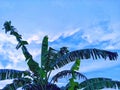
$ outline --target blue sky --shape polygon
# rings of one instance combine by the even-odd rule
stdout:
[[[49,45],[54,48],[58,49],[63,46],[67,46],[71,50],[81,49],[86,48],[96,48],[114,51],[116,51],[120,54],[120,32],[120,9],[119,11],[120,5],[120,1],[118,0],[35,0],[34,2],[31,0],[0,0],[0,25],[1,29],[0,36],[0,59],[1,57],[0,64],[0,69],[9,68],[21,70],[28,69],[25,62],[24,63],[24,58],[21,52],[21,50],[16,51],[15,47],[17,43],[14,37],[4,34],[3,27],[3,23],[7,20],[11,20],[13,25],[17,28],[18,32],[22,34],[24,39],[28,41],[30,43],[29,44],[28,48],[33,56],[34,56],[35,60],[39,62],[40,55],[41,41],[45,34],[49,36]],[[107,77],[111,78],[115,80],[120,80],[120,72],[119,74],[120,68],[120,60],[118,59],[119,60],[113,62],[106,60],[108,61],[100,60],[96,61],[90,60],[83,60],[81,64],[80,71],[90,78],[95,77]],[[68,65],[63,68],[57,71],[59,71],[63,69],[68,69]],[[56,71],[51,74],[53,75],[57,72]],[[2,83],[1,85],[0,87],[2,87]]]

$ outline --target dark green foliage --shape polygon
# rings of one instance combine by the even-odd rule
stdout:
[[[14,80],[13,79],[13,83],[7,85],[1,90],[16,90],[16,89],[25,85],[31,83],[31,80],[28,78],[19,78]]]
[[[76,78],[77,77],[80,79],[81,78],[86,80],[87,78],[87,77],[80,73],[75,71],[69,70],[65,70],[63,71],[62,71],[56,74],[52,79],[53,82],[57,82],[58,80],[58,79],[68,76],[72,76],[72,73],[74,73]]]
[[[13,26],[11,26],[11,21],[7,21],[9,22],[5,22],[4,25],[5,33],[6,33],[12,30],[13,28]]]
[[[48,58],[46,58],[46,56],[48,53],[48,36],[45,36],[43,39],[42,44],[41,57],[41,67],[45,68],[43,67],[45,67],[45,63],[46,63]]]
[[[39,74],[39,68],[40,70],[39,65],[39,64],[32,59],[30,58],[27,63],[31,71],[37,74]]]
[[[62,47],[61,49],[60,47],[60,52],[58,52],[62,55],[60,56],[67,54],[69,51],[67,47]]]
[[[116,60],[118,56],[119,55],[115,52],[112,52],[103,50],[95,49],[84,49],[82,50],[78,50],[70,52],[66,54],[61,57],[57,58],[56,60],[51,66],[55,68],[59,68],[62,67],[68,63],[75,61],[77,59],[81,59],[79,60],[84,59],[88,59],[93,58],[94,59],[98,59],[102,58],[106,60],[108,58],[111,60]]]
[[[22,71],[9,69],[0,69],[0,80],[12,79],[16,78],[20,78],[31,74],[30,73],[29,71]]]
[[[16,47],[16,49],[18,49],[22,46],[27,45],[29,43],[26,41],[22,41],[19,43],[18,44]]]
[[[28,61],[31,57],[32,59],[32,55],[30,54],[25,46],[22,46],[22,50],[23,54],[25,57],[26,61]]]
[[[120,89],[120,82],[118,81],[113,81],[112,79],[104,78],[91,78],[93,79],[89,79],[84,81],[79,84],[79,88],[85,90],[96,90],[106,88],[112,88],[116,89],[116,88]]]
[[[34,84],[28,84],[24,86],[23,89],[26,90],[42,90],[42,87],[40,85]],[[47,90],[60,90],[60,89],[57,85],[53,84],[47,84],[46,89]]]

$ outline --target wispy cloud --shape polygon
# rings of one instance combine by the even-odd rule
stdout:
[[[0,40],[1,44],[7,42],[11,43],[12,44],[17,44],[17,42],[13,36],[7,35],[3,33],[0,33],[0,38],[1,36]]]
[[[11,68],[17,66],[17,64],[23,61],[24,61],[25,58],[24,57],[22,54],[22,53],[19,49],[18,52],[15,48],[17,44],[17,43],[14,37],[7,35],[3,34],[5,33],[0,33],[0,38],[1,36],[0,41],[0,54],[3,58],[1,59],[4,59],[0,61],[0,62],[2,65],[4,61],[5,64],[3,64],[7,66],[2,66],[0,65],[2,68]]]
[[[29,44],[33,42],[37,43],[41,43],[42,42],[42,38],[46,35],[48,35],[44,32],[40,32],[39,30],[39,32],[35,34],[31,34],[27,39],[27,40]]]
[[[63,36],[66,37],[73,35],[79,31],[80,31],[80,28],[73,28],[68,30],[64,32],[63,31]]]

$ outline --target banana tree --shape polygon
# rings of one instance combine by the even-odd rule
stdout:
[[[26,71],[20,71],[20,73],[23,75],[19,76],[18,74],[19,71],[15,71],[13,74],[11,69],[3,72],[0,72],[0,80],[13,79],[13,83],[7,85],[2,89],[5,90],[15,90],[20,87],[21,87],[25,90],[60,90],[53,82],[57,81],[59,77],[60,78],[68,75],[72,76],[71,79],[71,83],[73,82],[75,83],[73,79],[76,79],[77,76],[82,79],[87,80],[86,76],[76,71],[76,70],[80,69],[78,67],[80,64],[80,60],[85,59],[91,59],[89,58],[97,59],[101,58],[105,59],[109,58],[109,60],[116,60],[118,56],[119,55],[115,52],[112,52],[104,50],[96,49],[87,49],[77,50],[69,52],[68,48],[66,47],[61,47],[60,50],[55,50],[54,48],[50,47],[48,47],[48,36],[46,36],[43,38],[41,50],[41,58],[39,62],[41,62],[42,63],[37,63],[27,49],[26,46],[29,43],[26,41],[22,40],[22,36],[17,32],[15,27],[11,25],[11,21],[5,21],[3,30],[4,29],[6,33],[9,32],[11,33],[9,34],[15,36],[18,43],[16,47],[16,49],[20,49],[21,47],[24,57],[25,55],[25,60],[30,70],[28,73],[28,70],[26,75]],[[53,77],[51,81],[49,79],[52,71],[56,69],[60,68],[69,63],[75,61],[75,63],[71,69],[72,70],[65,70],[61,72],[59,72],[54,76]],[[9,75],[8,73],[7,71],[9,71]]]

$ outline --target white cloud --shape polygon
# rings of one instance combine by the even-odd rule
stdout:
[[[73,28],[68,30],[67,29],[64,33],[63,31],[63,36],[66,37],[70,36],[74,34],[79,31],[80,31],[80,28]]]
[[[113,40],[115,40],[118,36],[118,34],[116,33],[112,33],[114,32],[103,35],[100,39],[100,41]]]
[[[113,50],[116,49],[115,46],[111,45],[108,45],[108,46],[103,49]]]
[[[0,69],[3,68],[4,68],[4,67],[0,61]]]
[[[41,43],[44,36],[47,35],[46,33],[42,32],[39,31],[38,33],[30,35],[27,40],[29,42],[27,43],[32,43],[32,41],[36,42],[37,43]]]
[[[9,35],[3,34],[5,33],[0,33],[0,40],[1,44],[7,42],[11,43],[12,44],[17,44],[17,40],[16,42],[15,37]]]
[[[37,48],[32,49],[34,48],[30,49],[29,48],[29,52],[32,54],[33,58],[37,58],[35,57],[40,56],[41,52],[40,47],[39,49]],[[40,61],[40,58],[39,59]]]
[[[59,39],[60,36],[63,36],[64,38],[70,36],[74,34],[80,30],[80,28],[69,28],[71,29],[66,29],[64,32],[53,35],[51,34],[49,37],[49,41],[52,42],[58,39]]]
[[[1,89],[7,85],[8,84],[12,83],[13,80],[2,80],[4,81],[0,81],[0,89]]]
[[[7,68],[10,67],[9,68],[14,66],[15,65],[19,62],[24,61],[25,58],[24,57],[22,54],[23,53],[19,50],[16,50],[15,48],[17,44],[17,40],[16,42],[15,37],[9,35],[3,34],[5,33],[0,33],[0,38],[1,36],[0,41],[0,55],[3,55],[1,56],[5,58],[2,58],[6,60],[3,62],[7,64],[7,61],[11,62],[13,65],[9,66],[9,64],[7,67],[5,65],[4,68],[6,67]],[[2,62],[1,63],[2,65]]]
[[[82,38],[86,40],[90,43],[97,43],[101,41],[104,40],[104,38],[101,37],[105,36],[106,35],[104,30],[102,28],[98,27],[94,27],[92,28],[87,28],[89,29],[85,30],[83,36],[82,34]],[[103,39],[101,40],[101,39],[101,38]]]
[[[9,69],[22,70],[23,71],[28,70],[28,67],[26,62],[24,61],[25,62],[20,62],[16,64],[9,63],[5,66],[3,66],[5,67],[1,69]]]
[[[15,64],[24,60],[25,59],[21,52],[13,50],[10,50],[7,52],[9,60],[10,61],[12,62],[12,60],[14,64]],[[14,52],[18,52],[19,53],[14,53]]]
[[[58,38],[63,34],[59,33],[55,35],[51,35],[47,37],[49,37],[49,41],[52,42],[58,39]]]
[[[74,28],[76,29],[72,28],[70,29],[68,29],[61,33],[53,33],[45,32],[41,32],[39,31],[38,33],[32,34],[27,38],[27,41],[30,43],[32,43],[32,41],[36,43],[37,44],[41,43],[44,36],[47,35],[48,35],[50,43],[51,42],[52,42],[56,40],[61,36],[67,37],[72,35],[80,30],[80,28]]]
[[[57,39],[51,40],[53,41],[57,41],[58,38],[59,39],[57,43],[59,42],[59,45],[67,45],[68,43],[68,46],[79,48],[83,47],[81,48],[83,48],[87,46],[96,45],[97,45],[98,48],[111,49],[119,49],[120,47],[120,43],[119,45],[120,38],[119,40],[120,35],[118,30],[120,29],[119,26],[120,25],[118,25],[111,26],[111,23],[107,22],[104,22],[105,25],[104,26],[100,24],[95,25],[97,24],[95,24],[91,26],[84,29],[77,28],[73,29],[66,30],[66,31],[62,33],[64,34],[55,35],[53,36]],[[74,41],[76,42],[77,39],[77,45],[75,46],[76,45],[72,42],[70,44],[70,42],[65,44],[66,40],[65,42],[60,40],[60,38],[58,37],[62,36],[62,38],[66,38],[72,36],[72,39],[75,39],[71,41]],[[117,31],[116,32],[115,28],[113,28],[116,26],[117,27]],[[80,44],[78,41],[79,37],[80,38]],[[82,41],[81,38],[86,41],[82,42],[81,41]],[[78,33],[78,35],[74,35],[77,33]],[[102,42],[103,44],[103,45],[101,44]],[[69,39],[68,41],[70,41]],[[54,44],[53,46],[55,46]],[[56,37],[57,35],[57,38]]]
[[[0,54],[3,58],[2,57],[3,61],[5,58],[4,65],[6,66],[3,66],[3,62],[0,61],[1,65],[0,63],[0,68],[3,69],[11,69],[24,70],[28,68],[26,62],[25,62],[25,58],[21,50],[16,50],[16,48],[15,48],[17,44],[17,42],[15,38],[14,37],[14,36],[7,35],[3,33],[0,33],[0,38],[1,36],[0,41]],[[32,48],[29,49],[30,48],[28,48],[31,54],[33,55],[33,58],[38,57],[36,56],[40,55],[40,47],[39,49],[36,47]],[[39,40],[40,39],[42,39],[41,36],[39,38],[39,39],[35,38],[34,37],[30,38],[29,39],[32,45],[32,41],[38,42]],[[43,35],[42,34],[42,33],[40,34],[39,32],[39,35]],[[24,62],[25,64],[23,65]],[[36,42],[35,44],[37,44]]]
[[[120,25],[119,21],[118,23],[114,23],[110,22],[108,23],[104,23],[104,26],[106,27],[101,26],[101,24],[96,25],[92,25],[92,27],[88,27],[84,29],[83,28],[83,33],[81,37],[88,42],[89,42],[88,44],[89,46],[93,45],[97,45],[98,48],[111,49],[119,49],[120,47],[120,37],[119,39],[120,35],[119,31],[120,29]],[[85,47],[84,43],[83,44]]]
[[[62,35],[58,33],[54,34],[51,34],[47,32],[42,32],[38,31],[40,32],[29,35],[29,38],[28,36],[27,40],[30,45],[32,42],[36,42],[34,43],[38,44],[42,43],[43,37],[46,35],[48,35],[49,41],[51,42],[58,39],[58,38]]]
[[[38,41],[40,38],[38,36],[34,35],[32,37],[28,39],[28,42],[31,43],[33,41]]]

